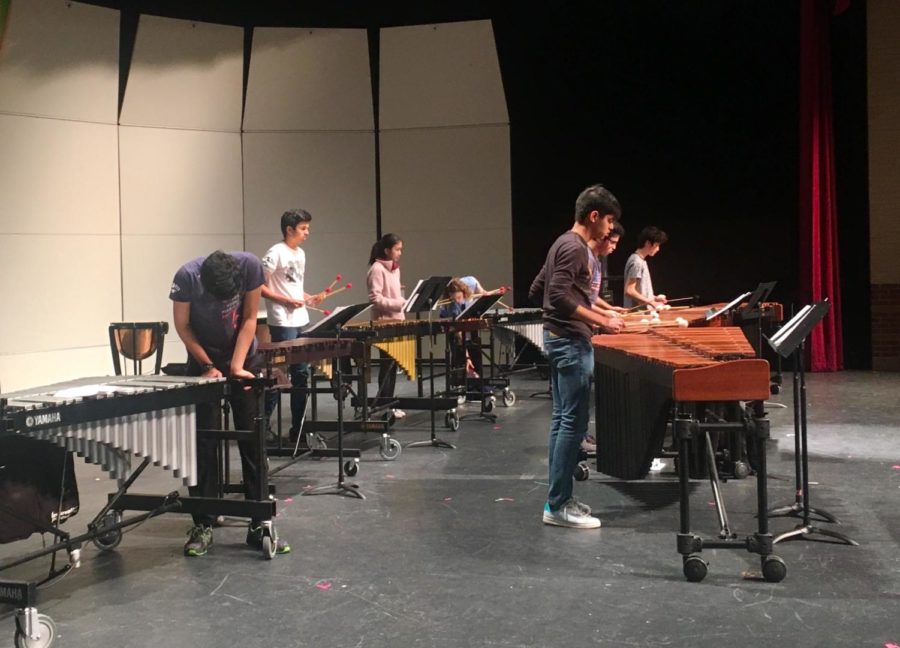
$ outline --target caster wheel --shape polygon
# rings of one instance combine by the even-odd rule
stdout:
[[[590,476],[590,470],[588,464],[581,462],[576,465],[574,473],[574,479],[577,481],[586,481]]]
[[[708,564],[696,555],[690,555],[684,559],[683,568],[684,575],[689,582],[699,582],[703,580],[707,574],[708,570]]]
[[[271,560],[274,558],[276,551],[276,544],[273,540],[269,535],[264,535],[262,542],[262,547],[265,560]]]
[[[505,407],[512,407],[516,401],[516,397],[515,393],[507,388],[508,389],[504,389],[502,396],[502,401]]]
[[[102,533],[93,539],[94,544],[100,551],[111,551],[119,545],[122,539],[123,534],[121,528],[116,528]],[[122,514],[118,511],[108,511],[101,520],[99,524],[99,529],[119,523],[122,519]]]
[[[33,639],[27,636],[19,625],[18,618],[16,624],[17,627],[14,638],[14,644],[16,648],[49,648],[52,644],[57,634],[57,628],[54,621],[48,616],[43,614],[37,614],[37,629],[38,639]]]
[[[768,582],[781,582],[786,576],[787,569],[784,561],[779,557],[774,555],[770,555],[762,560],[762,571],[764,579]]]
[[[380,449],[380,453],[383,459],[391,461],[396,459],[401,454],[402,448],[400,442],[393,438],[388,437],[384,439]]]
[[[348,476],[352,477],[358,474],[359,468],[359,464],[358,459],[353,459],[345,462],[344,467],[344,473]]]
[[[733,473],[735,479],[743,479],[747,477],[750,473],[750,468],[745,462],[741,461],[735,461],[733,467]]]
[[[446,427],[455,432],[459,429],[460,424],[460,420],[458,416],[455,412],[451,411],[446,413],[445,418],[445,423]]]
[[[463,406],[467,402],[467,398],[466,394],[461,394],[457,396],[457,403],[459,406]]]
[[[770,393],[773,395],[779,395],[782,391],[782,385],[776,383],[772,383],[770,386]]]
[[[494,409],[494,405],[496,400],[494,396],[491,396],[484,399],[482,406],[484,412],[490,412]]]

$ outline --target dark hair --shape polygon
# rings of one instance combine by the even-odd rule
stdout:
[[[369,265],[373,264],[378,259],[385,259],[385,250],[393,247],[402,240],[398,235],[391,233],[387,233],[380,238],[373,246],[370,254]]]
[[[578,223],[583,223],[589,214],[594,211],[598,211],[602,217],[611,213],[617,222],[621,216],[621,208],[619,202],[611,192],[602,185],[597,184],[588,187],[581,192],[576,201],[575,206],[575,218]]]
[[[280,224],[282,235],[286,237],[287,235],[287,228],[292,227],[296,228],[299,223],[309,223],[312,219],[311,214],[305,210],[301,209],[291,209],[283,213]]]
[[[618,221],[614,222],[611,230],[607,236],[607,238],[616,237],[622,238],[625,234],[625,230],[623,226]]]
[[[241,291],[243,274],[240,264],[235,257],[221,250],[217,250],[208,256],[201,265],[200,276],[202,287],[215,298],[221,300],[228,300],[235,296]]]
[[[648,242],[653,243],[665,244],[668,239],[667,233],[654,226],[646,226],[640,233],[637,240],[637,248],[640,249]]]

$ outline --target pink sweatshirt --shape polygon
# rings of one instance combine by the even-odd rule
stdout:
[[[393,261],[377,259],[369,268],[367,275],[368,298],[372,305],[371,311],[373,319],[395,319],[402,320],[406,318],[402,308],[406,301],[401,295],[400,273],[399,268],[392,270]]]

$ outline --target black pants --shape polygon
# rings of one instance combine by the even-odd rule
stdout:
[[[379,348],[379,355],[381,360],[378,377],[378,397],[376,401],[376,406],[385,404],[393,400],[395,389],[397,368],[399,364],[388,354]]]
[[[197,486],[189,487],[189,495],[196,497],[216,498],[218,493],[218,487],[224,476],[219,474],[219,467],[217,459],[217,449],[221,441],[197,434],[197,455],[198,481]],[[264,499],[257,487],[258,472],[260,467],[260,458],[257,447],[250,441],[239,441],[238,446],[241,460],[243,481],[246,498],[259,501]],[[257,407],[257,400],[254,390],[242,390],[227,397],[231,410],[234,430],[254,430]],[[222,430],[222,411],[219,404],[203,403],[198,405],[196,417],[198,430]],[[194,524],[211,526],[216,516],[206,514],[193,514]],[[259,524],[257,520],[252,520],[253,525]],[[191,365],[187,368],[190,374]]]

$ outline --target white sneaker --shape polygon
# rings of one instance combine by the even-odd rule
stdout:
[[[582,502],[574,496],[570,499],[580,511],[585,515],[591,515],[592,511],[591,507],[587,503]]]
[[[398,419],[402,419],[406,417],[406,413],[402,410],[398,409],[393,409],[392,411],[394,418]]]
[[[666,468],[667,464],[663,461],[658,458],[654,458],[650,468],[650,472],[660,472]]]
[[[546,524],[570,528],[587,529],[601,528],[601,521],[597,518],[585,513],[581,507],[587,506],[572,498],[562,508],[556,511],[550,511],[549,504],[545,504],[543,515],[543,523]]]

